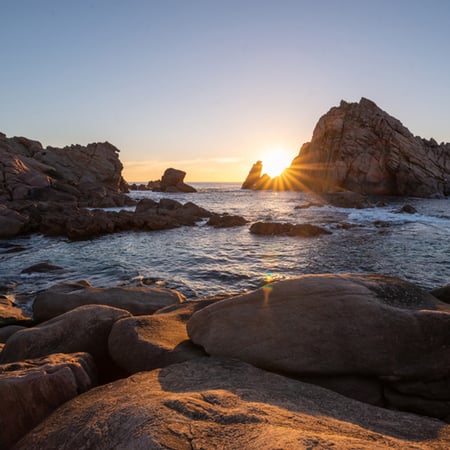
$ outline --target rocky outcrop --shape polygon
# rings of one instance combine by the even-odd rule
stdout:
[[[41,201],[53,201],[77,204],[81,206],[112,206],[123,205],[128,200],[123,194],[126,190],[126,184],[121,175],[122,165],[118,157],[119,150],[108,142],[90,144],[86,146],[74,145],[62,148],[48,147],[44,149],[39,142],[20,137],[7,138],[4,134],[0,134],[0,203],[28,200]]]
[[[197,192],[196,189],[191,186],[184,183],[184,179],[186,175],[184,171],[172,168],[169,168],[165,170],[160,182],[159,190],[163,192],[167,192],[178,193],[176,192],[190,193]]]
[[[262,171],[263,165],[262,161],[257,161],[252,167],[249,172],[241,188],[244,189],[255,189],[257,182],[260,180]]]
[[[55,203],[29,203],[19,206],[23,214],[27,215],[26,224],[20,228],[19,232],[39,232],[46,235],[63,235],[73,239],[83,239],[123,231],[149,231],[176,228],[182,226],[193,226],[199,221],[206,217],[210,217],[211,213],[191,202],[183,204],[171,199],[161,199],[159,203],[148,199],[139,201],[135,212],[124,210],[118,212],[95,209],[89,209]]]
[[[145,315],[152,314],[156,311],[171,304],[183,302],[185,299],[183,295],[176,291],[168,289],[147,287],[121,287],[99,288],[93,287],[86,279],[78,282],[63,282],[38,293],[33,304],[33,317],[36,322],[43,322],[83,305],[104,305],[126,310],[135,315]]]
[[[387,389],[396,391],[399,395],[389,397],[386,406],[399,408],[408,400],[408,410],[424,412],[423,403],[434,402],[434,408],[429,407],[428,414],[450,421],[450,333],[450,307],[413,285],[397,279],[375,275],[348,274],[344,275],[309,275],[268,285],[256,291],[211,305],[195,313],[188,323],[188,333],[193,342],[204,347],[208,354],[237,358],[262,368],[295,376],[316,375],[328,376],[345,375],[360,375],[378,378]],[[432,394],[433,389],[439,390],[440,398]],[[431,387],[428,391],[422,387],[423,382]],[[414,396],[423,399],[414,405]],[[408,391],[401,388],[408,382]],[[416,386],[411,381],[420,381]]]
[[[239,361],[215,358],[199,358],[150,372],[142,372],[102,387],[92,389],[63,405],[16,444],[15,450],[51,448],[81,448],[109,449],[114,448],[233,449],[355,448],[362,449],[389,448],[402,450],[406,448],[425,449],[450,447],[450,427],[439,421],[396,411],[389,411],[349,399],[325,389],[261,370]]]
[[[91,356],[86,353],[77,353],[72,355],[56,354],[43,358],[7,364],[0,364],[0,395],[2,407],[0,413],[0,448],[7,449],[46,417],[60,405],[93,387],[96,383],[96,369]]]
[[[301,148],[299,154],[282,176],[283,182],[279,184],[278,189],[309,190],[317,192],[328,192],[343,189],[365,194],[428,197],[441,197],[450,195],[450,143],[438,143],[433,139],[428,140],[415,136],[399,121],[381,109],[372,101],[362,98],[359,103],[348,103],[343,101],[320,118],[314,130],[311,142],[305,143]],[[270,183],[266,184],[269,189],[273,187]],[[258,185],[259,181],[252,184]]]

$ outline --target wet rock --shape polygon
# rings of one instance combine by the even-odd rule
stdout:
[[[38,263],[31,266],[22,270],[21,272],[22,274],[43,273],[55,272],[63,270],[63,267],[62,267],[44,262],[40,263]]]
[[[409,204],[406,204],[402,206],[402,208],[398,211],[401,213],[413,214],[417,213],[417,209],[413,207],[413,206]]]
[[[414,285],[401,280],[380,275],[348,274],[344,275],[305,275],[297,278],[270,284],[258,290],[211,305],[195,313],[188,322],[188,333],[193,342],[204,347],[208,354],[237,358],[265,369],[296,375],[332,375],[363,374],[369,376],[394,376],[398,379],[432,379],[441,378],[450,374],[450,333],[450,307]]]
[[[138,214],[145,212],[152,211],[156,211],[158,207],[158,202],[155,201],[151,199],[143,199],[138,202],[136,206],[135,213]]]
[[[207,225],[212,226],[215,228],[227,228],[231,227],[242,226],[248,223],[246,219],[240,216],[234,215],[223,214],[223,215],[216,214],[211,217],[207,223]]]
[[[96,372],[95,365],[90,355],[86,353],[76,353],[71,355],[55,354],[44,358],[27,360],[16,363],[0,364],[0,395],[2,406],[0,414],[0,448],[8,448],[44,419],[59,406],[76,396],[88,390],[96,384]]]
[[[323,200],[333,206],[343,208],[350,208],[361,209],[370,208],[374,206],[369,199],[365,196],[359,193],[355,192],[345,191],[347,192],[340,192],[326,193],[322,195]]]
[[[120,320],[114,324],[109,337],[109,352],[114,361],[129,373],[133,373],[146,370],[151,370],[206,355],[201,347],[197,346],[190,341],[186,329],[186,323],[193,313],[207,306],[217,300],[188,301],[180,305],[174,305],[161,309],[156,315],[126,318]]]
[[[30,450],[46,448],[65,448],[69,441],[72,448],[94,448],[98,449],[123,448],[272,448],[384,448],[403,449],[413,446],[418,449],[447,448],[450,444],[450,428],[442,422],[401,412],[385,410],[348,399],[331,391],[264,371],[238,361],[213,358],[200,358],[149,372],[142,372],[111,384],[93,389],[66,403],[24,437],[16,446],[14,450]]]
[[[78,282],[65,282],[57,284],[39,293],[36,298],[33,305],[33,316],[36,322],[42,322],[84,305],[104,305],[122,309],[128,311],[134,315],[145,315],[152,314],[159,309],[171,304],[183,302],[185,299],[182,294],[174,290],[145,287],[123,287],[99,288],[93,287],[86,279]]]
[[[266,222],[257,222],[251,225],[250,230],[252,234],[269,236],[278,235],[305,237],[313,237],[325,234],[331,234],[331,232],[321,227],[310,224],[292,224],[288,223]]]
[[[323,207],[324,205],[324,203],[314,202],[308,202],[301,204],[294,207],[294,209],[307,209],[313,207]]]
[[[109,333],[115,321],[131,315],[127,311],[106,306],[94,305],[89,305],[77,308],[34,327],[19,331],[12,335],[7,341],[0,358],[0,363],[5,363],[46,356],[55,353],[63,353],[86,352],[93,356],[102,377],[106,377],[109,371],[114,369],[109,357],[107,344]]]

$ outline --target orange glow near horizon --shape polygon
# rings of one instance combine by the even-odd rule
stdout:
[[[263,164],[263,168],[262,172],[268,175],[272,178],[280,175],[285,169],[289,167],[291,162],[293,158],[286,150],[282,149],[279,149],[266,152],[261,159]]]

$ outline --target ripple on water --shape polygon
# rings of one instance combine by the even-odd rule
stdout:
[[[236,184],[198,185],[200,192],[193,194],[174,194],[170,197],[183,202],[192,201],[212,211],[242,215],[251,222],[266,219],[296,223],[311,223],[327,227],[334,234],[312,238],[254,236],[249,233],[249,225],[227,229],[214,229],[205,225],[164,231],[119,233],[91,240],[71,242],[63,238],[45,237],[37,235],[0,241],[0,284],[17,283],[16,292],[36,292],[60,281],[86,279],[96,286],[131,285],[144,278],[155,279],[191,298],[227,293],[237,293],[262,286],[268,274],[275,280],[309,273],[375,272],[404,278],[429,289],[450,282],[450,238],[450,209],[448,200],[407,199],[417,210],[418,214],[402,214],[397,212],[406,200],[389,200],[386,207],[359,210],[329,207],[294,208],[309,200],[306,194],[295,192],[284,193],[241,191]],[[23,269],[39,262],[45,262],[63,267],[63,272],[26,276],[20,273]],[[137,198],[149,197],[157,200],[167,194],[147,192],[137,192],[132,195]],[[343,222],[355,226],[342,229]],[[383,222],[383,228],[373,224],[377,221]],[[19,248],[18,252],[7,252],[14,247]]]

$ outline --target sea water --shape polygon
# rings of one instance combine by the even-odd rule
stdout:
[[[179,290],[188,298],[192,299],[219,294],[235,294],[262,286],[269,280],[279,280],[304,274],[361,272],[380,273],[398,277],[413,282],[427,290],[450,282],[450,203],[448,199],[384,198],[385,206],[363,209],[351,209],[328,206],[299,209],[295,207],[318,199],[301,192],[248,191],[233,183],[194,183],[198,193],[172,194],[144,191],[135,191],[129,194],[133,199],[170,197],[183,203],[191,201],[213,212],[235,214],[245,217],[250,223],[245,226],[221,229],[214,229],[202,221],[195,226],[160,231],[140,232],[123,232],[81,241],[71,241],[66,238],[35,235],[0,241],[0,286],[16,286],[12,291],[29,303],[35,293],[58,282],[86,279],[98,287],[139,285],[142,281]],[[281,236],[256,236],[249,232],[250,225],[257,221],[275,221],[295,223],[310,223],[328,229],[332,234],[309,238]],[[59,272],[23,274],[22,270],[34,264],[44,262],[63,267]],[[418,209],[416,214],[401,213],[400,208],[407,203]]]

